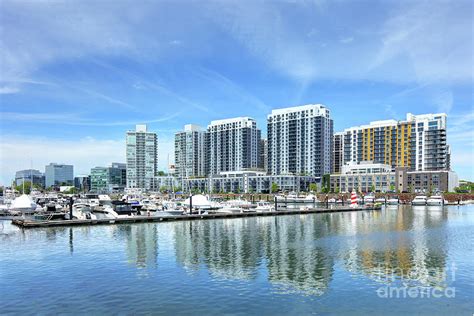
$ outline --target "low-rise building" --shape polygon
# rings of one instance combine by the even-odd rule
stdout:
[[[268,175],[262,171],[230,171],[226,172],[222,172],[218,175],[205,178],[191,178],[183,180],[183,191],[193,191],[219,193],[270,193],[272,189],[272,185],[275,183],[279,190],[288,192],[292,191],[296,192],[309,191],[309,187],[311,183],[320,183],[320,177],[306,176],[284,175]]]
[[[122,191],[126,188],[126,164],[122,163],[112,163],[111,167],[96,167],[91,169],[91,191],[98,193],[106,193]]]
[[[331,174],[330,179],[330,187],[332,192],[340,192],[344,193],[353,191],[360,192],[403,192],[418,193],[441,192],[452,192],[459,182],[456,173],[448,170],[430,171],[410,171],[408,167],[398,167],[394,169],[389,164],[375,163],[368,161],[363,161],[359,163],[349,163],[343,166],[340,174]]]

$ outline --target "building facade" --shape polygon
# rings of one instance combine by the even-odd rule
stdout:
[[[387,164],[367,162],[363,161],[359,163],[350,163],[342,167],[340,174],[331,174],[330,179],[330,187],[332,192],[338,192],[345,193],[354,191],[366,193],[369,192],[398,192],[421,193],[446,192],[453,192],[455,187],[459,186],[459,181],[456,173],[448,170],[428,171],[415,171],[411,170],[407,167],[400,167],[392,168],[392,166]]]
[[[192,177],[203,177],[207,175],[207,166],[206,162],[207,160],[206,153],[207,155],[206,140],[206,131],[201,129],[201,127],[192,124],[184,125],[184,130],[175,134],[175,176],[179,178]]]
[[[296,175],[308,175],[320,177],[331,172],[331,155],[333,136],[333,122],[330,116],[330,111],[324,105],[318,104],[311,104],[300,106],[273,110],[267,118],[268,148],[268,170],[270,174],[275,175],[289,174]]]
[[[330,173],[340,173],[343,165],[344,143],[344,133],[340,132],[338,133],[334,133],[332,148],[332,172]]]
[[[90,191],[91,185],[90,176],[88,175],[80,175],[74,177],[74,186],[78,191],[82,192],[86,192]]]
[[[73,186],[74,182],[73,170],[73,166],[64,164],[51,163],[45,166],[45,186],[46,188],[54,186],[59,186],[64,185],[69,186]]]
[[[122,163],[112,163],[111,167],[96,167],[91,169],[90,184],[90,191],[97,193],[103,193],[120,192],[124,190],[126,186],[127,182],[126,177],[126,164]]]
[[[408,113],[405,121],[388,120],[371,122],[367,125],[349,128],[344,130],[342,147],[343,155],[343,164],[350,162],[372,161],[389,165],[393,167],[407,167],[411,170],[421,171],[438,170],[449,170],[449,148],[447,144],[446,125],[447,118],[446,114],[435,114],[415,115]]]
[[[23,184],[23,181],[28,182],[32,182],[32,184],[40,187],[43,188],[45,187],[45,175],[38,170],[34,169],[27,169],[25,170],[21,170],[16,172],[15,175],[15,184],[18,186]]]
[[[157,139],[157,134],[152,132],[147,132],[147,125],[136,125],[135,131],[128,131],[126,134],[126,156],[127,160],[126,165],[127,188],[136,188],[148,190],[153,190],[155,187],[154,180],[157,173],[158,148]]]
[[[266,139],[262,139],[260,140],[259,153],[259,159],[258,168],[266,172],[268,172],[268,143]]]
[[[261,136],[261,132],[258,128],[255,120],[248,117],[240,117],[236,118],[212,121],[208,128],[208,141],[207,139],[208,152],[209,174],[213,175],[217,175],[221,172],[230,171],[239,171],[249,169],[254,169],[258,168],[259,154],[259,148]]]
[[[320,183],[320,178],[309,176],[281,175],[268,175],[262,171],[231,171],[229,172],[223,172],[218,175],[206,178],[184,179],[183,186],[185,191],[212,193],[271,193],[272,184],[275,183],[280,191],[293,192],[304,192],[309,191],[309,187],[311,183]]]

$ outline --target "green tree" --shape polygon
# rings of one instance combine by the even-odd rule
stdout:
[[[279,186],[277,185],[278,184],[273,182],[271,185],[271,193],[275,193],[279,191]]]
[[[334,193],[338,194],[339,192],[340,194],[340,190],[339,187],[336,186],[334,190]]]
[[[390,186],[390,190],[391,192],[395,192],[395,185],[391,184]]]
[[[23,184],[15,186],[15,190],[19,192],[23,193],[23,188],[24,186],[24,193],[26,194],[30,194],[31,190],[31,182],[29,181],[25,181],[23,186]],[[41,187],[39,185],[35,184],[33,184],[33,188],[36,189],[41,189]]]
[[[165,186],[161,186],[159,189],[160,192],[163,193],[167,192],[168,190],[169,189]]]
[[[157,175],[158,173],[158,176],[166,176],[166,173],[163,171],[158,171]]]
[[[322,186],[322,192],[325,193],[329,193],[330,191],[330,174],[324,174],[322,178],[322,183],[321,188]]]
[[[315,183],[310,183],[309,186],[309,191],[314,192],[318,191],[317,190],[317,184]]]
[[[370,188],[370,192],[373,192],[373,194],[376,190],[375,186],[373,183]]]

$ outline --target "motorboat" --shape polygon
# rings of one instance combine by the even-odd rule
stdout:
[[[384,198],[376,198],[375,201],[375,203],[386,203],[386,199]]]
[[[435,206],[444,205],[446,202],[441,195],[433,195],[426,200],[426,204],[430,206]]]
[[[399,204],[399,200],[397,196],[397,198],[393,197],[392,197],[388,199],[387,200],[387,204],[390,205],[397,205]]]
[[[90,204],[89,204],[81,202],[73,204],[72,213],[73,219],[85,220],[88,219],[97,219],[97,216],[94,214]],[[69,214],[67,214],[65,218],[69,218]]]
[[[417,196],[412,200],[411,204],[414,205],[426,205],[427,199],[427,197],[425,196],[419,195],[421,196]]]
[[[274,209],[274,208],[271,203],[264,201],[261,201],[257,202],[257,208],[256,206],[255,211],[260,212],[264,212],[273,211]]]
[[[363,197],[364,204],[365,203],[373,204],[375,200],[375,196],[371,195],[367,195]]]
[[[243,213],[244,211],[244,209],[239,207],[227,207],[228,206],[215,210],[216,213]]]

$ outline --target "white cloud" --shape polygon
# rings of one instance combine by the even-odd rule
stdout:
[[[375,62],[371,65],[372,69],[376,68],[392,61],[398,57],[397,65],[407,69],[411,66],[415,78],[404,78],[420,82],[447,81],[467,81],[472,80],[472,46],[472,3],[465,1],[417,1],[415,2],[401,2],[399,7],[383,26],[381,39],[383,44],[376,57]],[[391,70],[400,75],[395,66]],[[403,78],[395,78],[403,81]]]
[[[338,41],[343,44],[348,44],[354,41],[354,38],[352,37],[344,37],[346,38],[342,38]]]
[[[2,86],[4,87],[0,87],[0,94],[12,94],[17,93],[21,90],[17,87],[7,86]]]
[[[74,164],[74,174],[89,174],[92,167],[105,165],[114,162],[123,162],[125,159],[125,149],[124,140],[100,140],[92,138],[86,138],[70,140],[65,140],[49,138],[29,137],[22,137],[11,135],[2,135],[2,140],[0,146],[1,184],[9,184],[17,170],[30,168],[30,160],[35,168],[44,172],[44,166],[52,162]]]
[[[63,125],[90,126],[122,126],[120,125],[128,126],[136,124],[143,124],[164,122],[179,116],[183,112],[180,110],[176,112],[168,115],[155,118],[150,118],[150,117],[141,119],[135,118],[130,118],[125,121],[112,121],[107,117],[105,117],[101,120],[86,118],[77,113],[30,113],[8,112],[1,112],[1,121],[27,122],[40,123],[53,123],[58,124],[59,121]]]
[[[125,138],[117,139],[108,139],[102,140],[89,137],[78,139],[66,140],[42,137],[26,137],[11,135],[2,135],[0,146],[0,184],[4,185],[9,184],[14,177],[16,171],[29,168],[31,163],[33,168],[44,172],[44,166],[52,162],[65,163],[74,165],[74,174],[90,174],[90,169],[96,166],[104,166],[114,162],[125,162]],[[170,162],[174,161],[174,139],[172,134],[160,134],[159,132],[158,137],[159,146],[158,161],[160,170],[166,170],[168,158],[168,154],[170,154]]]

